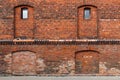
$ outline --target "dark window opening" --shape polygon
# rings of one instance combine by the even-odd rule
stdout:
[[[85,8],[84,11],[84,19],[90,19],[90,15],[91,11],[90,8]]]
[[[22,8],[21,11],[21,18],[24,19],[28,19],[28,8]]]

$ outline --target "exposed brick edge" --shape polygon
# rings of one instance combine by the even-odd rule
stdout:
[[[87,45],[105,45],[103,44],[110,45],[115,45],[113,44],[118,45],[116,44],[120,45],[120,40],[118,39],[112,40],[108,39],[110,40],[106,39],[107,40],[103,39],[104,40],[100,39],[102,40],[98,39],[100,40],[96,39],[78,39],[80,40],[77,39],[75,40],[0,40],[0,45],[84,45],[82,44]]]

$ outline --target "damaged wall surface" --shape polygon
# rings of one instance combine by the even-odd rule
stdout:
[[[0,0],[0,75],[120,75],[120,19],[120,0],[81,0]]]
[[[65,45],[61,44],[57,45],[50,44],[40,45],[39,44],[31,45],[27,44],[27,42],[23,43],[19,42],[17,44],[7,45],[5,45],[9,43],[3,44],[0,46],[1,52],[1,56],[0,58],[1,62],[1,66],[4,66],[0,68],[1,72],[1,74],[18,75],[59,75],[65,75],[63,74],[72,75],[90,74],[93,75],[119,75],[120,73],[120,64],[119,60],[120,54],[119,55],[120,45],[110,45],[112,44],[106,45],[101,44],[103,45],[97,44],[99,45],[94,44],[88,45],[90,44],[78,45]]]

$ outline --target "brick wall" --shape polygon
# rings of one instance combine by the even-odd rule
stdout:
[[[24,35],[28,35],[28,38],[33,38],[33,35],[35,39],[65,39],[88,38],[104,38],[115,39],[119,38],[119,2],[120,4],[119,0],[115,0],[114,2],[113,0],[102,2],[104,1],[99,0],[99,1],[94,0],[92,1],[88,0],[84,1],[86,0],[77,1],[79,0],[69,1],[58,1],[51,0],[53,1],[35,0],[36,1],[28,0],[11,0],[4,2],[6,0],[2,0],[0,6],[0,22],[2,30],[0,28],[1,32],[0,35],[1,35],[0,39],[13,39],[15,35],[14,33],[19,36]],[[15,10],[13,9],[17,6],[21,6],[19,5],[25,5],[32,6],[34,10],[30,10],[31,16],[32,17],[33,16],[34,18],[30,20],[30,24],[28,25],[26,21],[25,23],[27,24],[24,24],[20,19],[18,23],[16,16],[18,15],[19,16],[20,14],[15,15]],[[85,5],[91,5],[90,7],[92,8],[92,12],[93,14],[91,15],[92,19],[84,22],[82,15],[83,11],[83,10],[81,7],[80,14],[80,19],[78,16],[78,7]],[[22,27],[26,25],[28,27],[30,28],[28,29],[24,27]],[[98,9],[93,8],[92,6],[96,6],[97,8]],[[90,26],[88,27],[84,27],[86,26]],[[4,28],[2,27],[3,25],[4,27]],[[22,30],[23,28],[24,30],[24,31]]]
[[[87,73],[85,74],[106,75],[119,75],[120,73],[119,51],[120,46],[119,40],[118,42],[114,39],[119,39],[119,21],[120,16],[119,15],[120,1],[118,0],[81,0],[26,0],[0,0],[0,39],[4,41],[0,42],[0,66],[1,64],[0,70],[1,74],[20,75],[33,75],[62,74],[75,75],[75,73],[82,74]],[[21,20],[20,15],[21,11],[20,10],[22,6],[27,6],[29,9],[30,15],[29,13],[30,18],[27,21]],[[85,5],[91,8],[91,20],[87,21],[83,20],[83,9]],[[45,41],[41,42],[42,41],[35,42],[31,40],[30,41],[20,40],[17,42],[12,41],[14,39],[21,36],[25,36],[29,39],[40,39],[42,40],[49,39],[51,40],[47,40],[48,44],[47,45]],[[20,62],[24,56],[28,62],[23,61],[21,64]],[[86,67],[82,68],[77,62],[77,60]],[[66,40],[62,40],[56,41],[52,43],[52,40],[64,39]],[[85,64],[86,60],[92,64]],[[67,42],[68,39],[74,40],[71,42]],[[91,39],[91,37],[93,42],[89,43],[89,39]],[[87,59],[83,59],[84,56],[89,58]],[[3,40],[12,40],[10,42]],[[94,65],[91,63],[97,61]],[[111,40],[109,43],[106,39]],[[91,56],[96,58],[90,59]],[[96,71],[90,71],[94,69]],[[28,61],[35,61],[35,65],[34,62]],[[19,67],[19,62],[20,64],[21,67]],[[26,66],[29,67],[27,70]],[[20,56],[22,58],[17,58]],[[31,70],[35,67],[33,71]],[[103,42],[100,40],[103,39]],[[80,8],[80,6],[84,6]],[[20,55],[21,53],[22,51],[22,55]],[[87,72],[85,71],[90,70]],[[13,66],[16,65],[16,67]],[[80,70],[81,68],[82,72]]]
[[[120,68],[119,61],[119,50],[120,46],[118,45],[96,45],[74,45],[35,45],[12,45],[12,48],[11,45],[2,45],[0,46],[1,52],[1,62],[5,61],[4,62],[4,64],[1,63],[1,65],[3,65],[5,69],[4,70],[1,66],[0,70],[4,71],[5,74],[13,74],[13,70],[10,69],[16,69],[16,71],[18,71],[22,69],[25,69],[25,66],[19,67],[19,68],[17,67],[21,65],[27,64],[26,66],[30,65],[29,66],[29,69],[31,69],[34,65],[30,64],[33,63],[30,61],[29,63],[30,56],[32,60],[33,60],[35,55],[36,57],[35,61],[36,65],[35,72],[33,71],[29,72],[30,70],[28,72],[30,74],[26,74],[28,73],[24,71],[20,71],[22,72],[14,75],[41,75],[46,74],[46,75],[50,74],[54,74],[58,75],[62,74],[75,75],[75,73],[84,74],[109,75],[119,75],[120,73],[120,71],[119,66]],[[77,68],[78,64],[77,62],[79,59],[82,65],[83,63],[82,67]],[[27,59],[27,62],[22,59],[25,58]],[[90,59],[91,55],[94,58]],[[15,64],[12,63],[16,63],[16,65],[16,67],[12,65],[15,65]],[[86,64],[86,61],[87,60],[87,62],[90,64]],[[19,55],[24,58],[19,58],[20,56]],[[85,56],[81,58],[82,55],[84,55]],[[87,73],[86,70],[89,69],[89,70]],[[82,70],[83,71],[79,73],[80,70]],[[20,61],[20,64],[18,66],[19,61]],[[88,58],[88,59],[82,59],[84,58]],[[95,64],[95,61],[99,61],[97,62]],[[16,51],[17,53],[17,54],[15,53]],[[23,55],[21,55],[22,52]],[[30,53],[30,55],[27,54]],[[78,53],[77,54],[77,55],[74,54]],[[14,60],[10,60],[13,59],[15,59]],[[14,61],[15,60],[15,62],[11,62]],[[22,60],[23,63],[21,63]],[[93,63],[93,64],[91,63],[92,61]],[[27,72],[28,69],[26,69]],[[77,72],[75,71],[76,69],[77,71]],[[34,60],[31,61],[33,61],[34,63]],[[18,54],[18,58],[17,57]],[[32,54],[33,56],[31,56]],[[75,57],[76,55],[76,59]],[[92,69],[92,73],[91,71]],[[97,58],[98,57],[100,58]],[[83,67],[84,66],[86,67]],[[80,68],[82,69],[79,69]]]
[[[78,9],[78,34],[79,38],[97,38],[98,37],[98,33],[96,32],[98,32],[97,28],[98,30],[97,25],[98,25],[97,16],[97,8],[93,6],[80,6]],[[85,13],[84,12],[85,8],[89,8],[90,10],[90,18],[88,19],[83,18],[85,17]]]
[[[34,11],[32,7],[26,6],[21,6],[23,5],[16,7],[15,10],[15,16],[14,23],[15,21],[14,25],[15,29],[15,33],[14,34],[15,38],[19,38],[23,37],[28,38],[33,38],[34,26],[33,27],[34,20],[34,16],[33,18],[34,14],[33,15]],[[28,18],[26,19],[22,19],[22,8],[27,8],[28,10]]]

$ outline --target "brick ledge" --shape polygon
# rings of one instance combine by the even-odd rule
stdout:
[[[24,40],[0,40],[0,45],[85,45],[83,44],[88,45],[101,45],[101,44],[105,45],[103,44],[107,45],[111,45],[115,44],[115,45],[119,44],[120,46],[120,39],[76,39],[66,40],[68,39],[64,40],[39,40],[28,39]]]

